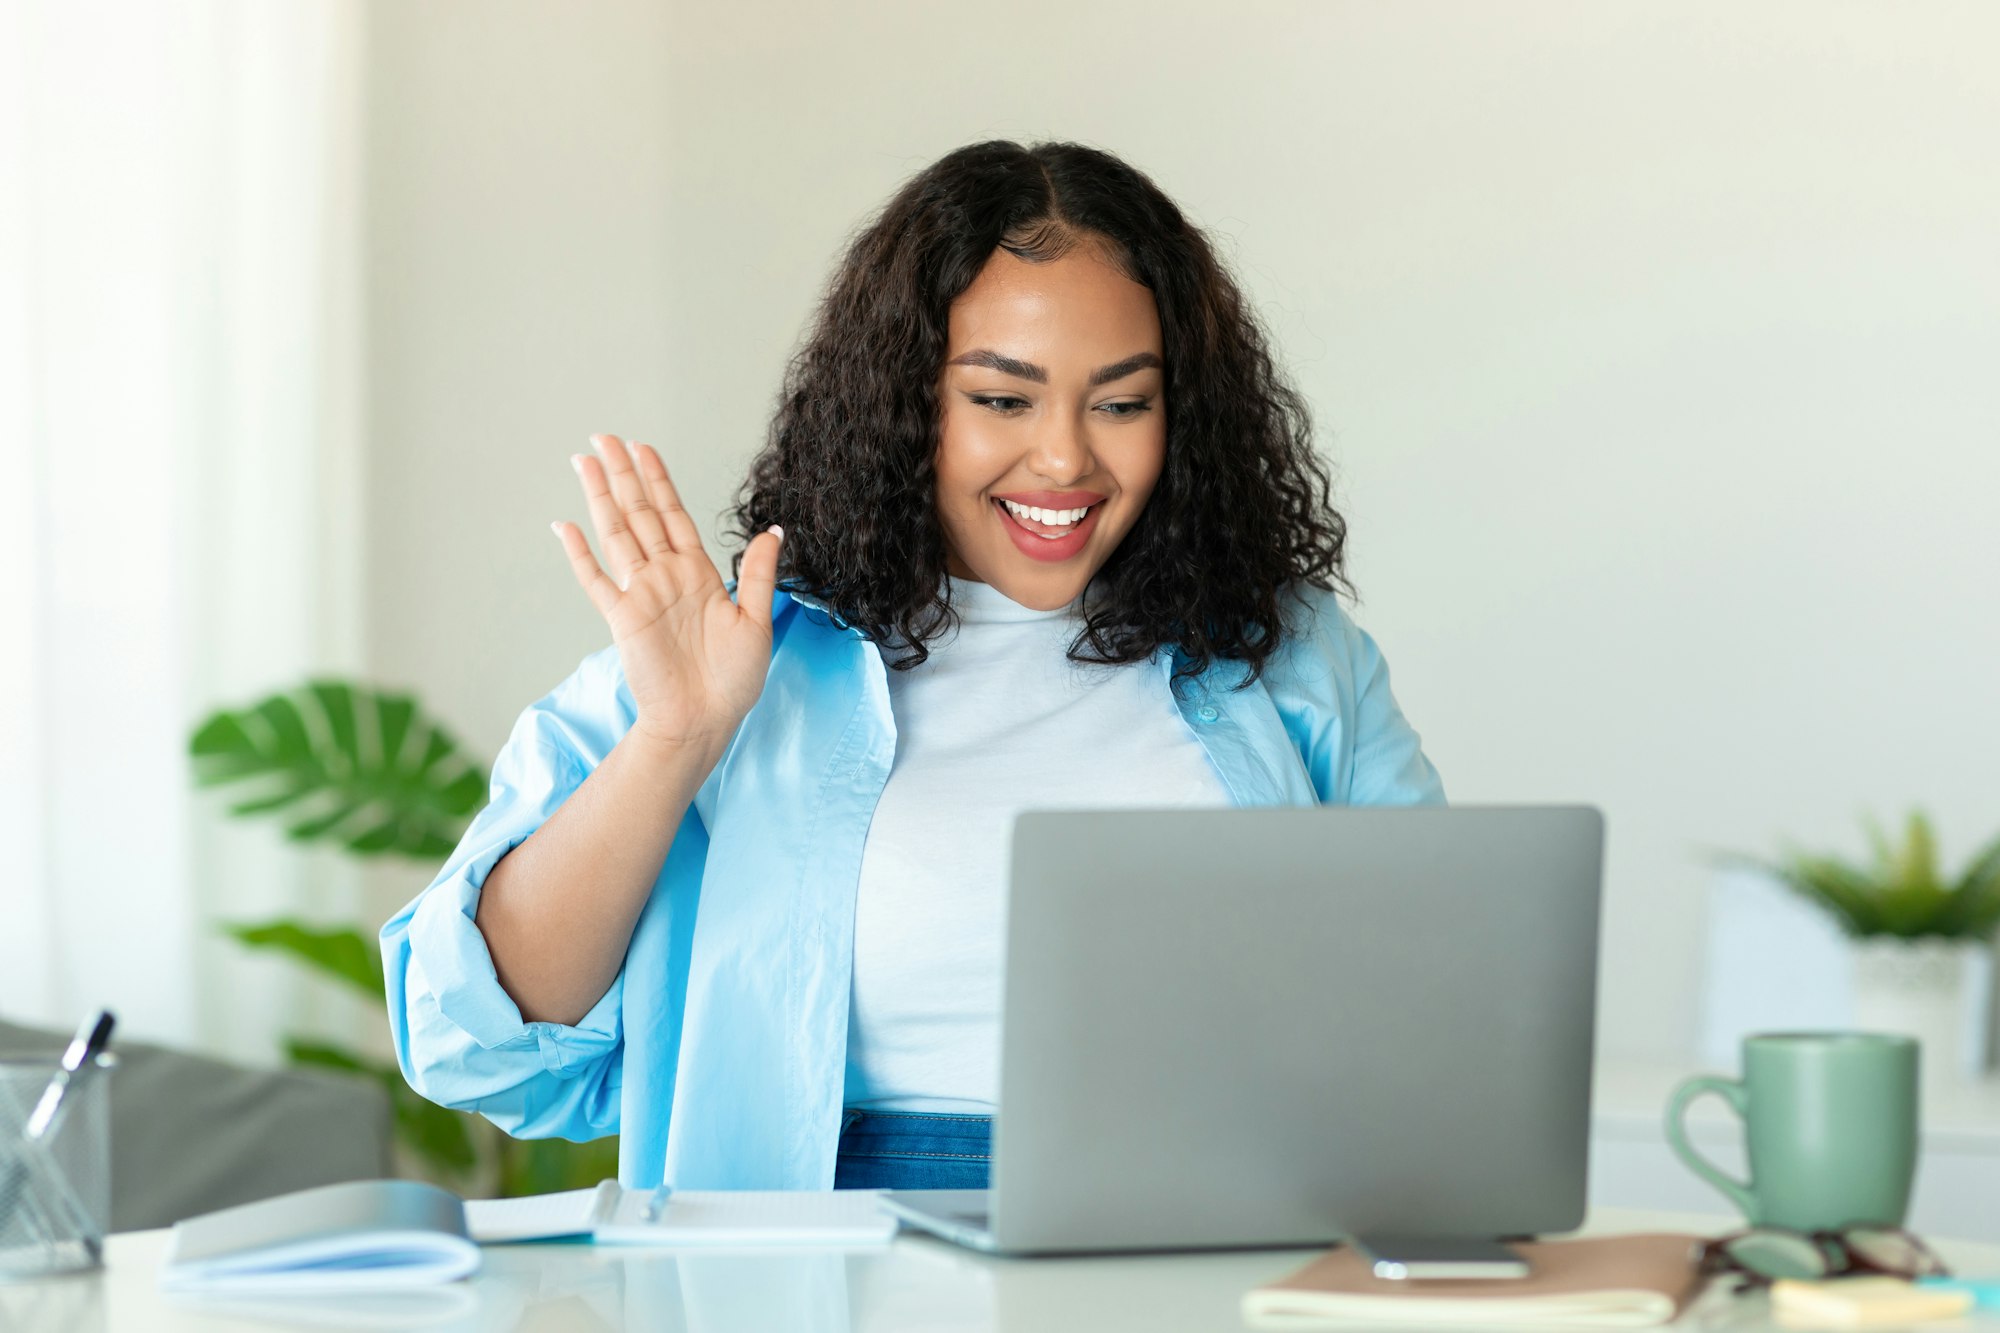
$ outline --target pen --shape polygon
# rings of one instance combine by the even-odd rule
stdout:
[[[79,1029],[25,1124],[16,1154],[0,1184],[0,1199],[12,1195],[26,1175],[33,1180],[18,1202],[24,1212],[42,1215],[38,1227],[48,1244],[56,1244],[61,1232],[32,1184],[51,1197],[48,1202],[69,1213],[72,1227],[94,1262],[102,1252],[94,1221],[51,1155],[50,1144],[59,1127],[72,1090],[93,1077],[116,1020],[109,1011],[99,1011]]]
[[[651,1194],[642,1211],[641,1220],[648,1223],[656,1222],[660,1219],[664,1207],[672,1192],[671,1186],[663,1182]]]
[[[116,1018],[107,1010],[101,1010],[80,1028],[63,1055],[59,1066],[46,1087],[35,1109],[29,1116],[24,1133],[25,1139],[38,1142],[53,1138],[72,1084],[80,1085],[95,1073],[97,1056],[105,1049]]]

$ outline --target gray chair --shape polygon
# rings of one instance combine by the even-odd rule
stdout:
[[[310,1186],[391,1175],[391,1122],[389,1099],[380,1086],[365,1079],[303,1069],[255,1070],[151,1045],[114,1040],[111,1047],[119,1062],[111,1083],[112,1231],[165,1227],[185,1217]],[[0,1061],[55,1061],[71,1035],[0,1023]]]

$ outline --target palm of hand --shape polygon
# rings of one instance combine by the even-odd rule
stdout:
[[[619,574],[616,583],[600,568],[574,524],[553,524],[577,580],[611,628],[638,715],[634,726],[672,744],[719,746],[761,694],[772,645],[770,617],[781,531],[756,535],[744,555],[737,599],[732,601],[657,453],[648,446],[627,447],[615,436],[592,437],[604,461],[580,454],[573,458],[607,562]]]
[[[637,572],[607,618],[640,717],[664,739],[682,742],[700,736],[715,719],[740,720],[759,695],[771,644],[771,627],[744,612],[730,597],[720,577],[704,555],[708,576],[698,588],[675,590],[655,570]]]

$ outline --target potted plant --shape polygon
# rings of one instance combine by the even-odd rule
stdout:
[[[333,842],[357,856],[398,855],[432,868],[450,853],[486,796],[486,766],[466,756],[455,739],[406,695],[321,679],[241,709],[219,709],[200,723],[189,744],[198,786],[234,785],[240,795],[228,812],[238,816],[274,815],[286,820],[287,837],[297,842]],[[617,1174],[617,1138],[584,1143],[512,1139],[484,1119],[430,1104],[407,1085],[395,1063],[296,1034],[285,1041],[289,1060],[376,1080],[390,1093],[400,1154],[414,1171],[467,1194],[521,1195],[584,1187]],[[384,979],[374,933],[355,926],[318,927],[289,919],[224,925],[227,932],[247,947],[280,952],[386,1006]]]
[[[1983,1071],[1988,1065],[1993,977],[1993,940],[2000,927],[2000,839],[1981,850],[1955,878],[1941,874],[1933,829],[1923,813],[1911,812],[1901,842],[1893,842],[1872,819],[1867,822],[1872,856],[1864,863],[1793,849],[1774,862],[1745,861],[1830,917],[1849,939],[1853,965],[1853,1023],[1858,1028],[1911,1033],[1922,1041],[1926,1068],[1931,1074]]]

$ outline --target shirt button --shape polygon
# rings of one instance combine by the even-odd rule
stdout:
[[[1197,717],[1203,722],[1215,722],[1219,716],[1219,711],[1211,704],[1198,709]]]

